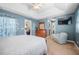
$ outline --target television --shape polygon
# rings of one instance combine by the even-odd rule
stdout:
[[[66,19],[64,18],[59,18],[58,20],[58,24],[61,25],[67,25],[72,24],[72,17],[70,17]]]

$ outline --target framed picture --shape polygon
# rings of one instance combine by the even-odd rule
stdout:
[[[30,35],[32,32],[31,28],[32,30],[32,24],[31,20],[27,20],[26,18],[24,26],[25,28],[25,33],[26,35]]]
[[[39,29],[45,29],[45,23],[44,22],[40,22],[39,25]]]

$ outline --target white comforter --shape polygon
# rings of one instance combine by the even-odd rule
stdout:
[[[3,54],[6,55],[6,54],[11,55],[35,55],[46,54],[47,52],[47,48],[46,43],[44,38],[34,36],[28,35],[30,36],[26,35],[22,35],[20,36],[8,37],[4,38],[0,38],[0,54],[3,55]]]

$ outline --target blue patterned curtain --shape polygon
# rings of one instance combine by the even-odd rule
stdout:
[[[79,14],[77,15],[76,26],[76,32],[79,33]]]
[[[0,16],[0,37],[11,36],[16,35],[16,20],[13,18],[2,16]]]
[[[79,33],[79,20],[76,24],[76,32]]]

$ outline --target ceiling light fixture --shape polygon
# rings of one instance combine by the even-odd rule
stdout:
[[[41,9],[42,4],[40,3],[32,3],[32,9],[36,11]]]

